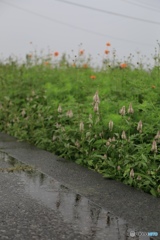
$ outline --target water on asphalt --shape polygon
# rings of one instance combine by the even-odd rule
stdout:
[[[0,168],[1,172],[5,174],[9,174],[18,176],[19,180],[23,185],[24,192],[28,195],[38,203],[46,207],[55,213],[53,214],[60,217],[66,223],[70,225],[75,233],[75,239],[81,239],[102,240],[106,239],[113,240],[132,240],[141,239],[148,240],[151,238],[145,237],[141,238],[137,236],[133,237],[130,236],[130,231],[134,229],[128,229],[127,222],[113,215],[108,211],[97,205],[93,202],[77,193],[76,193],[69,189],[59,182],[52,178],[17,161],[17,160],[3,152],[0,152]],[[76,233],[80,234],[81,238],[76,238]],[[42,239],[40,238],[34,238],[37,239]]]

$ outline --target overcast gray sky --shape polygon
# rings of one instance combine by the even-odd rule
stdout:
[[[26,54],[34,50],[48,52],[48,48],[52,51],[58,51],[61,53],[73,54],[70,50],[74,50],[74,55],[78,52],[80,43],[83,43],[82,49],[93,56],[94,60],[99,60],[104,54],[105,47],[106,42],[110,42],[112,46],[111,49],[115,48],[119,59],[123,59],[123,56],[127,56],[131,53],[136,56],[137,50],[151,58],[151,54],[154,54],[155,47],[157,47],[156,40],[160,39],[160,0],[70,0],[66,1],[56,0],[0,0],[0,27],[1,31],[0,38],[0,54],[5,58],[13,54],[22,57]],[[34,43],[31,46],[30,42]]]

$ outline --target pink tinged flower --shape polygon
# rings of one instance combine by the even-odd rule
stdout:
[[[96,91],[95,95],[93,97],[94,103],[100,103],[99,94],[98,96],[98,91]]]
[[[138,179],[139,181],[143,178],[142,177],[138,175],[137,177],[137,181]]]
[[[84,131],[84,124],[81,120],[79,128],[81,133],[82,132]]]
[[[80,144],[78,140],[76,140],[75,145],[78,149],[80,146]]]
[[[130,177],[133,178],[134,178],[134,172],[133,167],[130,172]]]
[[[130,114],[133,114],[134,112],[131,102],[130,104],[127,112]]]
[[[54,135],[53,134],[52,141],[54,141],[58,138]]]
[[[107,154],[104,154],[103,158],[106,160],[107,158]]]
[[[98,102],[95,102],[94,109],[95,112],[98,112],[99,111],[99,107]]]
[[[137,129],[141,134],[142,130],[142,125],[143,127],[141,119],[138,123]]]
[[[117,166],[117,170],[120,171],[121,169],[121,167],[119,166]]]
[[[155,135],[155,139],[158,139],[156,140],[160,139],[160,131],[158,131],[156,137]]]
[[[26,113],[27,112],[23,109],[21,113],[22,116],[24,117]]]
[[[109,146],[110,145],[110,141],[109,140],[106,142],[106,146]]]
[[[113,127],[113,121],[110,120],[109,125],[109,130],[112,131]]]
[[[58,113],[60,113],[62,112],[62,109],[60,105],[58,107],[58,111],[57,109]]]
[[[112,139],[112,142],[115,142],[116,140],[114,136]]]
[[[65,128],[63,127],[61,127],[61,131],[64,132],[65,132]]]
[[[120,109],[119,113],[123,116],[125,115],[125,106],[124,106]]]
[[[68,110],[66,114],[67,117],[72,118],[73,117],[73,113],[72,110]]]
[[[112,141],[112,139],[110,137],[106,143],[106,146],[109,146]]]
[[[157,144],[155,140],[153,140],[152,145],[151,151],[155,152],[156,154],[157,150]]]
[[[61,126],[61,124],[57,123],[55,124],[56,128],[60,128]]]
[[[121,137],[123,139],[127,139],[125,131],[123,131]]]
[[[91,134],[89,133],[91,132],[87,132],[86,134],[86,138],[89,138]]]
[[[73,113],[72,110],[69,110],[69,116],[70,118],[73,117]]]

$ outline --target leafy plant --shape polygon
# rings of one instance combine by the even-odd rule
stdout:
[[[0,96],[0,130],[16,137],[20,140],[25,140],[36,145],[38,147],[52,152],[65,158],[76,162],[102,174],[106,178],[111,178],[147,192],[157,197],[160,196],[160,132],[159,105],[160,99],[159,90],[160,86],[159,81],[159,70],[157,65],[148,73],[142,66],[138,68],[128,63],[120,64],[113,59],[107,59],[102,68],[97,71],[90,66],[90,62],[80,56],[72,66],[66,56],[62,56],[58,63],[57,59],[53,62],[49,57],[40,57],[36,56],[32,58],[28,56],[25,63],[20,64],[14,60],[10,59],[5,63],[0,63],[0,83],[3,90]]]

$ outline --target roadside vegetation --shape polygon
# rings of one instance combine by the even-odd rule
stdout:
[[[74,59],[69,58],[64,54],[62,55],[58,52],[50,53],[46,56],[39,56],[35,53],[26,55],[26,61],[19,63],[16,59],[12,58],[0,62],[0,83],[1,87],[0,102],[0,131],[7,133],[19,139],[34,144],[38,147],[54,153],[64,158],[75,162],[98,172],[106,178],[117,180],[156,196],[160,196],[160,85],[160,56],[158,50],[154,58],[155,62],[155,66],[151,68],[144,68],[142,62],[137,62],[136,66],[133,65],[131,57],[123,62],[119,62],[116,58],[115,53],[110,57],[111,45],[107,43],[102,66],[97,69],[92,67],[90,58],[85,56],[85,52],[82,48]]]

